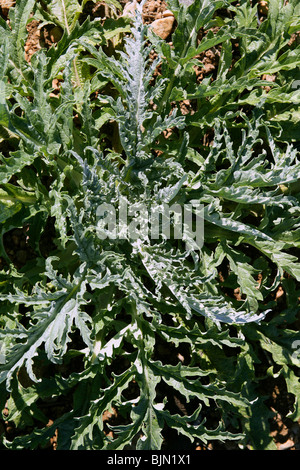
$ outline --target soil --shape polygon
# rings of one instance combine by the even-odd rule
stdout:
[[[292,396],[287,392],[283,383],[279,380],[270,380],[269,384],[265,385],[264,395],[267,397],[266,402],[275,416],[271,421],[271,435],[278,450],[300,450],[300,420],[296,423],[287,418],[293,402]],[[40,27],[39,21],[33,20],[27,25],[28,37],[24,47],[26,60],[30,61],[33,54],[40,48],[48,48],[57,43],[61,37],[62,31],[57,26],[51,25]],[[35,258],[34,250],[29,246],[27,233],[28,227],[14,229],[6,233],[3,241],[6,253],[17,269],[21,269],[29,260]],[[198,56],[204,66],[196,69],[197,80],[199,84],[206,76],[210,75],[212,80],[217,69],[220,56],[220,47],[214,47]],[[165,0],[147,0],[143,12],[144,23],[150,24],[159,19],[163,18],[163,13],[168,9]],[[106,8],[102,2],[92,2],[87,2],[84,14],[89,15],[93,18],[99,17],[105,20]],[[4,420],[0,420],[0,434],[5,432],[8,438],[13,438],[16,431],[13,424],[5,420],[9,410],[3,409]],[[215,450],[222,449],[229,450],[236,449],[236,445],[229,442],[228,444],[222,444],[216,443],[205,446],[196,443],[195,450]],[[184,361],[184,356],[179,352],[163,345],[158,345],[158,353],[160,357],[174,355],[174,359]],[[5,21],[9,21],[9,10],[14,4],[14,0],[0,0],[0,14]],[[53,232],[50,226],[43,240],[44,253],[47,257],[51,250]],[[182,438],[178,438],[177,433],[170,430],[166,439],[172,442],[171,447],[175,449],[182,446],[183,442]],[[174,409],[186,415],[185,404],[181,403],[179,395],[174,394],[170,399],[173,403]],[[61,404],[52,403],[48,427],[52,424],[54,419],[61,414]],[[113,424],[118,422],[118,412],[114,410],[103,414],[103,422]],[[185,99],[181,104],[182,113],[193,112],[191,103]],[[267,2],[261,1],[259,10],[262,21],[267,12]],[[56,434],[49,442],[49,449],[56,450]],[[300,34],[293,34],[292,41],[300,42]],[[59,85],[54,82],[54,93],[59,91]],[[5,264],[5,260],[0,257],[0,270]],[[276,298],[280,302],[281,293],[279,287]],[[127,4],[129,0],[124,0],[120,2],[123,7]],[[206,31],[200,31],[200,37],[205,35]],[[234,296],[239,297],[238,289]],[[26,386],[26,373],[23,385]],[[111,433],[107,427],[107,434]],[[213,422],[213,413],[211,418]]]

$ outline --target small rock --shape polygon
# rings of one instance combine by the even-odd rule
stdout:
[[[264,80],[270,82],[275,82],[276,78],[276,76],[275,75],[271,75],[265,74],[262,76],[262,80]],[[270,86],[266,86],[262,88],[265,89],[268,93],[271,89],[271,87]]]
[[[271,81],[271,82],[275,82],[276,78],[276,75],[273,75],[265,74],[262,76],[262,80]]]
[[[215,69],[215,65],[211,63],[205,63],[204,67],[205,71],[207,74],[213,72]]]
[[[258,9],[260,14],[266,16],[268,13],[268,1],[264,0],[262,0],[259,2]]]
[[[56,26],[50,30],[50,38],[53,43],[57,43],[62,37],[63,33],[63,31],[60,27]]]
[[[0,5],[3,16],[7,17],[9,12],[9,9],[14,6],[15,2],[15,0],[0,0]]]
[[[282,444],[278,444],[277,447],[278,450],[285,450],[290,449],[294,447],[295,447],[295,442],[293,440],[289,439],[284,443]]]
[[[155,20],[150,26],[153,30],[161,39],[165,39],[169,36],[172,31],[173,25],[175,20],[174,16],[169,16],[167,17]]]
[[[156,11],[157,7],[156,2],[148,2],[147,9],[148,7],[148,12],[150,13],[154,13]]]
[[[164,18],[169,17],[174,17],[173,13],[169,10],[165,10],[162,14],[163,19]]]

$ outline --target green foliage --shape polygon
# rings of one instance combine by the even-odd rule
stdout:
[[[10,449],[42,449],[57,430],[57,449],[164,449],[168,431],[173,429],[193,446],[197,443],[236,441],[242,447],[248,444],[257,449],[273,448],[267,421],[272,417],[259,385],[270,377],[283,379],[294,400],[292,419],[299,419],[299,357],[294,349],[299,337],[295,324],[299,310],[300,244],[299,153],[295,144],[299,110],[299,90],[292,88],[299,62],[299,45],[287,47],[292,34],[299,29],[300,11],[296,1],[269,0],[269,16],[260,24],[249,1],[237,6],[225,1],[167,2],[177,21],[171,45],[159,39],[142,20],[142,3],[138,7],[130,29],[127,21],[115,17],[102,24],[96,20],[79,21],[86,1],[46,1],[46,10],[37,2],[18,1],[10,12],[11,30],[2,20],[0,24],[0,119],[2,152],[0,156],[1,257],[4,265],[0,274],[0,340],[5,348],[5,363],[0,366],[0,403],[9,409],[6,419],[14,423],[18,432],[13,440],[2,434],[3,445]],[[181,239],[171,231],[170,237],[141,237],[138,225],[114,238],[99,223],[98,208],[103,204],[120,208],[121,203],[134,210],[140,203],[148,210],[170,204],[193,207],[195,201],[203,207],[204,242],[200,251],[190,231]],[[32,11],[38,20],[60,26],[64,32],[56,47],[38,51],[28,64],[24,55],[27,25]],[[17,269],[5,249],[5,238],[15,227],[26,227],[34,259]],[[218,46],[221,55],[215,77],[207,77],[198,84],[194,68],[200,66],[199,53]],[[58,400],[69,403],[51,424],[43,403]],[[52,223],[54,232],[51,253],[44,255],[42,237],[47,235],[47,223]],[[112,53],[107,43],[113,36],[130,32]],[[279,286],[285,290],[285,306],[280,310],[274,298]],[[193,100],[193,113],[181,113],[181,100]],[[104,423],[104,412],[117,410],[117,421]],[[296,113],[288,132],[281,125],[288,113]],[[198,33],[217,26],[219,30],[198,40]],[[59,95],[53,96],[53,78],[61,80]],[[202,145],[205,133],[214,135],[210,146]],[[276,82],[263,80],[263,74],[276,74]],[[111,9],[119,8],[118,2],[107,2]],[[169,355],[160,353],[166,347]]]

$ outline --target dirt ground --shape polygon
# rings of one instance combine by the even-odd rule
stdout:
[[[269,408],[275,415],[271,423],[271,434],[278,450],[300,450],[300,421],[296,423],[291,421],[287,416],[289,411],[292,398],[281,385],[279,381],[275,388],[273,382],[265,391]],[[144,21],[148,24],[154,25],[160,36],[167,41],[171,41],[171,34],[176,25],[174,19],[168,10],[165,0],[148,0],[144,8]],[[57,26],[39,27],[39,22],[34,20],[28,24],[28,38],[25,45],[25,56],[28,61],[37,50],[44,47],[48,48],[59,41],[62,33]],[[27,242],[26,229],[16,228],[5,234],[4,244],[7,254],[19,270],[30,259],[34,258],[34,254]],[[210,50],[203,52],[199,58],[205,66],[196,71],[199,84],[207,75],[212,75],[212,79],[217,68],[220,55],[220,50],[217,46]],[[90,2],[86,3],[85,16],[89,15],[93,18],[99,17],[104,19],[107,12],[103,2]],[[14,5],[14,0],[0,0],[0,15],[9,22],[9,8]],[[3,410],[4,420],[0,421],[0,434],[4,432],[11,437],[15,432],[14,427],[4,418],[8,410]],[[49,255],[51,248],[51,227],[50,227],[44,240],[43,247],[45,256]],[[181,104],[183,113],[191,111],[191,104],[186,100]],[[196,450],[218,449],[218,443],[207,447],[200,445],[196,446]],[[113,419],[118,412],[106,414],[103,418],[104,422]],[[124,0],[120,2],[130,15],[129,0]],[[260,10],[262,17],[266,12],[266,2],[261,1]],[[54,450],[56,446],[55,435],[49,444]],[[231,449],[232,443],[224,445],[227,450]],[[0,270],[5,262],[0,257]],[[176,406],[180,409],[183,405],[177,401]],[[277,292],[278,298],[281,296],[280,291]]]

